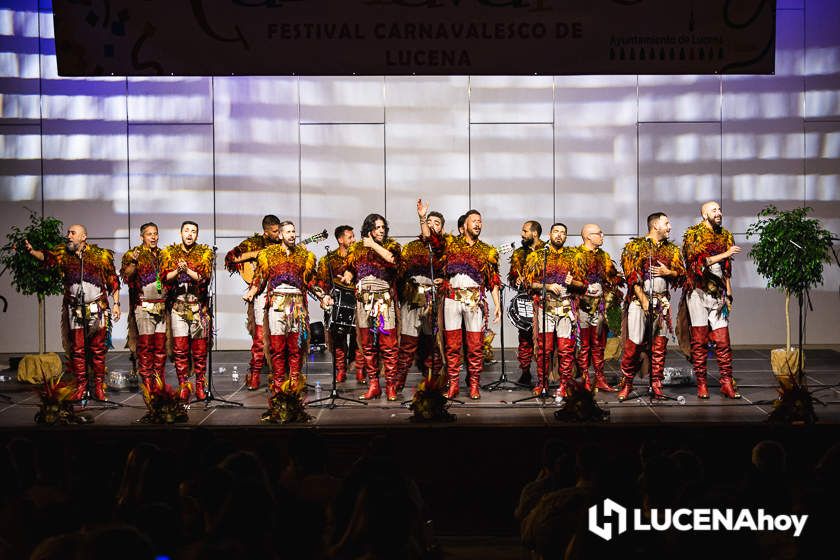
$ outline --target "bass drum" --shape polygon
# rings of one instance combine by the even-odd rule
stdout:
[[[343,335],[352,331],[355,327],[356,298],[353,291],[340,288],[334,288],[330,294],[333,300],[333,305],[325,311],[325,328],[339,335]]]
[[[511,321],[518,329],[530,331],[532,329],[534,313],[533,310],[533,301],[530,294],[523,292],[518,294],[510,301],[508,309],[508,315]]]

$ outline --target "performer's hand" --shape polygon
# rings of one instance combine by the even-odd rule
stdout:
[[[546,286],[547,291],[548,291],[558,296],[562,294],[563,288],[560,284],[555,283],[551,283]]]
[[[499,306],[495,306],[494,313],[494,317],[493,322],[495,323],[499,323],[501,319],[501,309]]]
[[[515,286],[518,288],[520,287],[522,283],[522,279],[521,277],[517,277],[515,282]]]
[[[249,289],[242,297],[243,301],[249,302],[253,301],[254,297],[257,291],[253,289]]]
[[[137,261],[139,257],[140,252],[139,249],[134,249],[136,250],[132,251],[132,257],[134,261]]]
[[[334,301],[331,296],[327,295],[325,295],[321,301],[321,305],[322,309],[327,309],[331,307],[334,303]]]
[[[112,307],[111,312],[112,318],[114,322],[118,322],[121,316],[121,306],[119,302],[115,302],[113,306]]]
[[[32,245],[31,244],[28,239],[24,239],[24,244],[28,252],[31,254],[33,251],[34,250]]]
[[[574,278],[571,272],[567,272],[567,273],[564,279],[564,285],[568,286],[571,285],[574,280]]]
[[[379,244],[371,237],[370,233],[369,235],[363,237],[363,246],[367,248],[372,248]]]
[[[427,203],[424,204],[421,198],[418,198],[417,203],[417,212],[419,218],[424,219],[427,217],[430,205]]]
[[[661,277],[662,276],[670,275],[672,272],[669,268],[660,261],[656,261],[658,262],[658,266],[651,266],[650,271],[653,276]]]
[[[730,258],[736,254],[740,253],[741,251],[741,247],[736,245],[732,245],[727,252],[727,257]]]
[[[186,272],[186,271],[188,267],[187,262],[182,260],[178,262],[178,270],[181,272]]]
[[[346,271],[341,275],[341,279],[345,284],[349,284],[352,282],[353,278],[352,272],[348,271]]]

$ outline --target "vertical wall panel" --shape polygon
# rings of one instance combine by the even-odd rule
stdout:
[[[802,118],[803,96],[803,16],[801,11],[779,11],[777,18],[776,76],[724,76],[723,91],[723,207],[733,231],[742,233],[754,219],[759,210],[771,202],[782,208],[789,208],[801,205],[804,198],[803,157],[803,122]]]
[[[639,78],[639,122],[649,122],[720,121],[720,76],[680,75],[676,76],[642,75]]]
[[[657,211],[664,211],[669,217],[672,224],[671,240],[680,241],[685,229],[699,220],[699,208],[706,201],[720,199],[720,126],[715,123],[641,123],[639,127],[639,233],[647,232],[646,216]]]
[[[211,79],[206,77],[162,77],[146,78],[128,77],[127,82],[128,97],[127,102],[127,111],[129,123],[209,123],[212,119],[212,100]]]
[[[578,231],[585,223],[598,222],[607,233],[636,234],[637,184],[636,138],[637,109],[636,76],[577,76],[579,77],[556,77],[555,157],[556,179],[556,201],[555,214],[574,231]]]
[[[553,122],[553,78],[549,76],[472,76],[470,80],[470,123],[542,123]]]
[[[39,46],[37,0],[27,0],[16,3],[15,8],[0,8],[0,36],[3,40],[0,44],[0,120],[4,121],[12,119],[38,119],[40,115],[39,102],[40,75],[39,62]]]
[[[837,23],[840,19],[840,3],[833,0],[803,0],[805,4],[805,26],[807,30],[805,37],[805,117],[811,119],[840,120],[840,45],[838,41]]]
[[[416,201],[420,196],[428,201],[433,209],[442,212],[449,225],[454,227],[458,216],[468,207],[469,182],[467,77],[388,77],[386,81],[386,99],[387,121],[385,125],[387,193],[386,207],[388,219],[394,236],[415,236],[418,232]]]
[[[305,123],[384,123],[384,77],[301,77],[300,82],[300,122]]]

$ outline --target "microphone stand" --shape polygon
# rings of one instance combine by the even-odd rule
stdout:
[[[91,376],[92,363],[92,359],[89,347],[89,321],[87,315],[89,311],[84,292],[84,251],[79,252],[80,268],[79,289],[76,296],[77,302],[81,302],[82,314],[83,348],[85,363],[86,384],[85,393],[81,400],[83,407],[87,407],[88,402],[92,401],[108,405],[112,408],[119,408],[124,406],[120,403],[96,398],[93,388],[95,373]]]
[[[501,372],[499,378],[495,381],[485,384],[481,388],[492,392],[499,389],[527,388],[528,385],[507,379],[505,363],[505,346],[504,337],[505,325],[504,312],[505,308],[504,299],[504,290],[506,286],[503,282],[500,286],[500,306],[502,310],[502,318],[500,322],[501,366]],[[506,386],[506,384],[514,386],[512,387]]]
[[[440,350],[438,346],[439,321],[437,303],[437,287],[435,283],[435,275],[431,240],[429,239],[426,243],[428,249],[429,255],[430,278],[432,279],[432,299],[431,303],[433,318],[433,340],[434,340],[431,357],[432,361],[432,367],[434,367],[434,353],[435,349]],[[443,396],[446,401],[451,403],[464,404],[464,401],[448,397],[444,394]],[[413,399],[409,399],[402,402],[401,405],[404,406],[413,402]],[[442,352],[442,360],[445,359],[445,353]],[[431,377],[431,369],[428,376]]]
[[[330,395],[308,402],[309,406],[325,401],[329,401],[327,404],[317,406],[331,409],[336,408],[336,400],[344,401],[356,404],[360,404],[367,406],[369,402],[348,398],[341,396],[337,388],[337,373],[335,349],[337,341],[333,340],[333,348],[331,353],[332,359],[332,379]],[[331,286],[331,292],[335,293],[336,288],[330,260],[330,250],[328,245],[325,245],[326,255],[326,259]],[[339,334],[333,330],[333,325],[331,324],[329,330],[331,336],[339,337]],[[342,342],[346,342],[347,334],[341,334]],[[333,305],[338,305],[334,299]],[[348,355],[349,353],[349,344],[348,346]]]
[[[541,326],[542,332],[538,333],[536,339],[535,343],[545,344],[546,324],[547,307],[546,303],[547,299],[546,276],[547,272],[547,263],[548,253],[551,246],[550,240],[541,250],[543,251],[543,263],[541,296]],[[545,380],[539,380],[539,373],[537,378],[541,388],[540,393],[512,401],[511,404],[515,404],[532,400],[540,399],[542,407],[549,397],[547,389],[548,385],[548,372],[546,368],[547,349],[543,348],[541,361],[542,369]],[[553,330],[551,334],[553,344],[555,336]]]
[[[213,392],[213,350],[215,346],[214,341],[214,333],[215,329],[211,327],[210,332],[207,333],[208,344],[207,370],[205,373],[207,383],[205,392],[207,396],[203,399],[191,402],[205,402],[205,409],[209,409],[214,401],[219,404],[215,406],[231,408],[232,407],[244,407],[244,403],[216,397]],[[208,308],[211,315],[211,325],[213,325],[215,297],[215,290],[211,290],[208,284],[209,296]],[[212,267],[210,272],[213,276],[213,280],[215,283],[215,278],[217,247],[213,245],[212,250]],[[192,337],[190,333],[190,346],[191,348]]]

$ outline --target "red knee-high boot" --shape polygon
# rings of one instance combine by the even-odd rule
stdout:
[[[190,388],[188,382],[189,375],[190,347],[190,342],[188,337],[174,337],[173,342],[174,363],[180,390],[179,398],[183,402],[189,401],[190,395]]]
[[[709,326],[695,327],[691,326],[691,360],[696,380],[698,398],[704,399],[708,399],[709,395],[707,385],[707,347],[709,331]]]
[[[558,356],[558,370],[560,381],[556,394],[564,399],[574,392],[576,385],[573,376],[575,341],[571,338],[556,337],[556,344]]]
[[[667,338],[663,336],[655,336],[653,340],[651,351],[651,385],[652,397],[656,399],[664,399],[665,397],[662,391],[662,380],[664,377],[664,369],[667,347]]]
[[[302,356],[303,350],[299,343],[299,332],[290,332],[285,335],[286,341],[286,347],[288,359],[289,375],[292,386],[297,387],[300,379],[302,368]]]
[[[206,375],[208,351],[208,338],[193,338],[191,344],[191,348],[193,364],[193,372],[195,375],[195,395],[196,399],[202,401],[206,399]]]
[[[470,398],[475,400],[480,398],[480,375],[483,368],[483,344],[484,338],[482,332],[473,332],[467,331],[466,335],[467,349],[467,366],[469,390]]]
[[[607,335],[607,326],[603,323],[598,327],[593,329],[590,340],[591,358],[595,375],[595,386],[597,390],[608,392],[614,392],[617,391],[606,382],[604,371],[605,359],[604,360]]]
[[[359,340],[360,334],[358,329],[351,332],[351,347],[354,358],[355,376],[358,384],[367,384],[367,376],[365,370],[365,360],[363,351],[361,349],[361,344]]]
[[[347,377],[347,352],[346,335],[339,335],[331,332],[332,345],[336,371],[336,382],[341,383],[345,382]]]
[[[539,334],[538,344],[536,346],[536,360],[537,382],[533,390],[533,395],[542,395],[548,391],[548,372],[551,366],[552,360],[551,356],[554,348],[554,341],[555,337],[553,332],[548,332]]]
[[[254,334],[252,338],[251,357],[249,364],[249,373],[246,384],[248,391],[258,390],[260,383],[260,374],[265,363],[264,334],[264,325],[255,325],[254,329]]]
[[[520,330],[518,332],[518,347],[517,356],[521,373],[517,383],[525,385],[530,385],[532,381],[531,374],[531,365],[534,355],[534,347],[533,332],[530,330]]]
[[[136,353],[138,373],[146,393],[151,394],[153,389],[154,362],[153,335],[138,334],[136,341]]]
[[[106,358],[106,338],[107,332],[105,328],[100,328],[90,335],[88,346],[91,359],[91,366],[94,377],[94,397],[98,400],[106,400],[105,390]]]
[[[741,396],[737,390],[737,386],[732,375],[732,353],[728,327],[724,327],[713,330],[709,334],[709,338],[715,345],[715,354],[717,359],[720,378],[720,388],[721,392],[725,397],[733,399],[740,399]]]
[[[363,328],[359,330],[359,351],[363,352],[365,364],[365,371],[368,377],[368,390],[359,398],[363,400],[372,400],[380,397],[382,392],[379,381],[378,358],[373,340],[374,336],[370,329]]]
[[[590,353],[591,345],[591,336],[596,327],[581,327],[579,335],[580,345],[576,358],[577,365],[584,382],[584,389],[588,391],[592,391],[592,385],[589,374]]]
[[[85,346],[84,329],[74,329],[70,331],[70,340],[71,346],[68,358],[67,368],[76,381],[76,388],[71,399],[77,401],[83,399],[86,393],[87,379],[87,362],[85,354]]]
[[[397,371],[399,355],[399,346],[398,336],[394,331],[389,334],[379,334],[379,341],[380,351],[384,368],[384,373],[386,385],[386,396],[389,401],[397,401]]]
[[[625,401],[633,389],[633,379],[640,366],[640,347],[629,338],[625,339],[620,367],[622,375],[622,381],[620,390],[617,396],[619,402]]]
[[[460,328],[456,330],[449,330],[445,331],[446,358],[447,364],[447,372],[449,379],[449,386],[446,398],[453,399],[459,395],[459,377],[461,364],[462,348],[462,332]]]
[[[155,332],[152,339],[154,350],[154,360],[153,365],[154,369],[153,388],[156,390],[164,385],[165,381],[165,367],[167,355],[166,352],[166,332]]]
[[[419,339],[414,336],[402,334],[399,341],[399,351],[397,369],[396,391],[401,392],[405,385],[408,371],[417,351]]]
[[[275,335],[271,334],[269,338],[271,353],[272,380],[271,393],[274,394],[280,391],[281,386],[285,380],[286,372],[286,337],[283,335]]]

